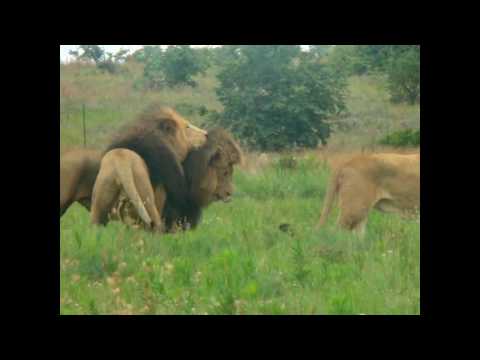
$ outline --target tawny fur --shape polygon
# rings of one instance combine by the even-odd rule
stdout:
[[[144,161],[150,173],[150,180],[154,188],[164,186],[168,195],[183,207],[187,207],[188,188],[181,163],[183,162],[192,146],[187,138],[186,129],[191,128],[203,133],[201,129],[196,128],[172,109],[153,104],[138,117],[136,121],[120,131],[107,148],[105,153],[111,150],[121,148],[128,149],[138,154]]]
[[[160,215],[155,202],[155,193],[150,181],[149,172],[145,163],[141,157],[132,151],[125,149],[115,149],[107,153],[102,159],[99,173],[93,189],[92,202],[91,220],[93,224],[106,224],[108,221],[108,216],[115,204],[118,202],[121,192],[124,191],[129,200],[135,208],[137,213],[146,225],[158,231],[163,231],[163,228]]]
[[[84,149],[80,149],[67,152],[60,157],[60,218],[74,202],[78,202],[84,206],[89,210],[91,204],[90,200],[94,184],[100,167],[100,163],[102,155],[100,151]]]
[[[364,154],[355,157],[334,171],[329,183],[322,212],[317,228],[324,225],[332,209],[333,204],[337,196],[340,213],[338,220],[338,225],[345,229],[354,231],[363,236],[365,232],[365,228],[368,214],[372,208],[385,212],[406,215],[419,210],[420,204],[420,154],[411,155],[389,154]]]

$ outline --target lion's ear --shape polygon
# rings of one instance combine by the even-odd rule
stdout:
[[[159,124],[159,129],[167,134],[175,134],[175,133],[177,130],[177,126],[176,122],[170,119],[163,119]]]

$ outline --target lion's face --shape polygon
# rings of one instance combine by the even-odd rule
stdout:
[[[203,193],[201,197],[205,205],[215,201],[229,202],[234,192],[233,177],[234,165],[240,163],[242,158],[240,149],[231,136],[222,129],[212,129],[209,133],[207,141],[217,149],[209,156],[206,176],[204,180],[203,184],[200,188]]]
[[[207,136],[204,134],[200,132],[189,127],[185,129],[185,131],[188,144],[190,148],[198,148],[205,144],[207,140]]]
[[[212,195],[212,201],[219,201],[228,202],[230,201],[234,191],[233,178],[233,166],[231,164],[225,167],[215,169],[216,177],[216,187]]]
[[[173,110],[168,108],[160,110],[157,115],[158,127],[161,132],[165,134],[165,141],[168,142],[175,151],[180,161],[183,161],[186,157],[189,151],[198,143],[204,143],[206,140],[206,136],[207,132],[195,126],[181,116]]]
[[[233,178],[233,165],[230,164],[222,166],[216,166],[210,165],[202,184],[199,195],[202,200],[201,202],[203,206],[207,206],[213,202],[218,201],[228,202],[230,201],[234,191]]]

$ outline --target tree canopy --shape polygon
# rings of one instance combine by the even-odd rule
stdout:
[[[218,98],[224,107],[224,112],[216,115],[218,121],[248,142],[250,146],[266,150],[277,150],[293,146],[306,147],[316,147],[319,141],[325,143],[330,134],[330,128],[326,120],[329,115],[337,113],[344,109],[343,99],[345,84],[344,78],[327,65],[320,63],[312,53],[302,52],[300,46],[290,45],[239,45],[228,48],[229,57],[218,77],[220,85],[217,91]]]

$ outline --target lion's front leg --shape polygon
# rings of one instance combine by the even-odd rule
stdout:
[[[155,188],[154,192],[155,202],[155,206],[158,211],[159,219],[158,230],[162,232],[165,232],[165,225],[163,219],[163,214],[167,196],[165,188],[163,185],[160,185]]]

